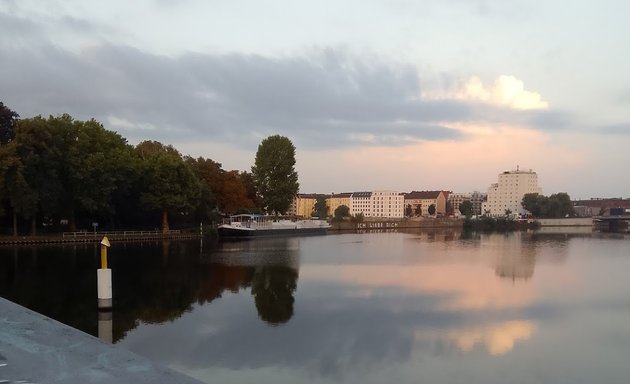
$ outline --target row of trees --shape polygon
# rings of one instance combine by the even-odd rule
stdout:
[[[19,119],[18,115],[0,103],[0,218],[2,227],[11,227],[15,237],[29,221],[31,234],[36,234],[41,225],[55,231],[65,229],[90,228],[95,221],[109,228],[126,228],[154,226],[159,214],[163,231],[169,230],[169,218],[180,226],[216,220],[221,213],[235,213],[241,211],[266,211],[276,213],[285,213],[298,187],[297,175],[293,167],[295,163],[295,149],[288,139],[280,136],[273,136],[264,140],[259,147],[252,173],[223,170],[221,164],[210,159],[184,156],[172,146],[155,141],[145,141],[133,147],[117,132],[108,131],[97,120],[79,121],[68,115]]]

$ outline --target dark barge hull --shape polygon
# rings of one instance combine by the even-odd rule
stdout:
[[[252,230],[242,230],[230,228],[218,228],[218,233],[219,237],[227,239],[234,238],[247,238],[270,237],[297,236],[320,235],[325,235],[328,228],[310,228],[288,229],[274,229]]]

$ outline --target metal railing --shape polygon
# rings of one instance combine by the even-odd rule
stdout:
[[[160,230],[150,230],[152,231],[142,230],[139,231],[114,231],[92,232],[87,231],[67,232],[63,232],[62,235],[63,238],[96,238],[104,236],[107,236],[119,238],[132,237],[136,238],[141,237],[154,237],[166,235],[177,235],[181,234],[181,230],[171,230],[164,232]]]

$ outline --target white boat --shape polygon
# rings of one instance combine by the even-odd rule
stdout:
[[[257,215],[251,214],[241,214],[231,216],[225,220],[218,228],[219,237],[226,238],[272,236],[313,235],[326,234],[327,230],[331,226],[324,220],[317,220],[313,219],[303,220],[298,220],[278,219],[272,216]]]

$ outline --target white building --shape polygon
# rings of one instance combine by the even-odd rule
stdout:
[[[365,217],[400,218],[404,217],[404,195],[395,191],[375,191],[371,192],[355,192],[350,195],[350,214],[354,215],[362,212]]]
[[[542,194],[542,190],[538,185],[538,178],[536,173],[531,170],[523,171],[518,168],[516,170],[506,171],[498,175],[498,183],[491,184],[488,190],[487,201],[482,204],[482,214],[487,214],[491,216],[504,216],[508,211],[512,214],[522,215],[527,213],[521,204],[524,195],[528,193],[537,193]]]

